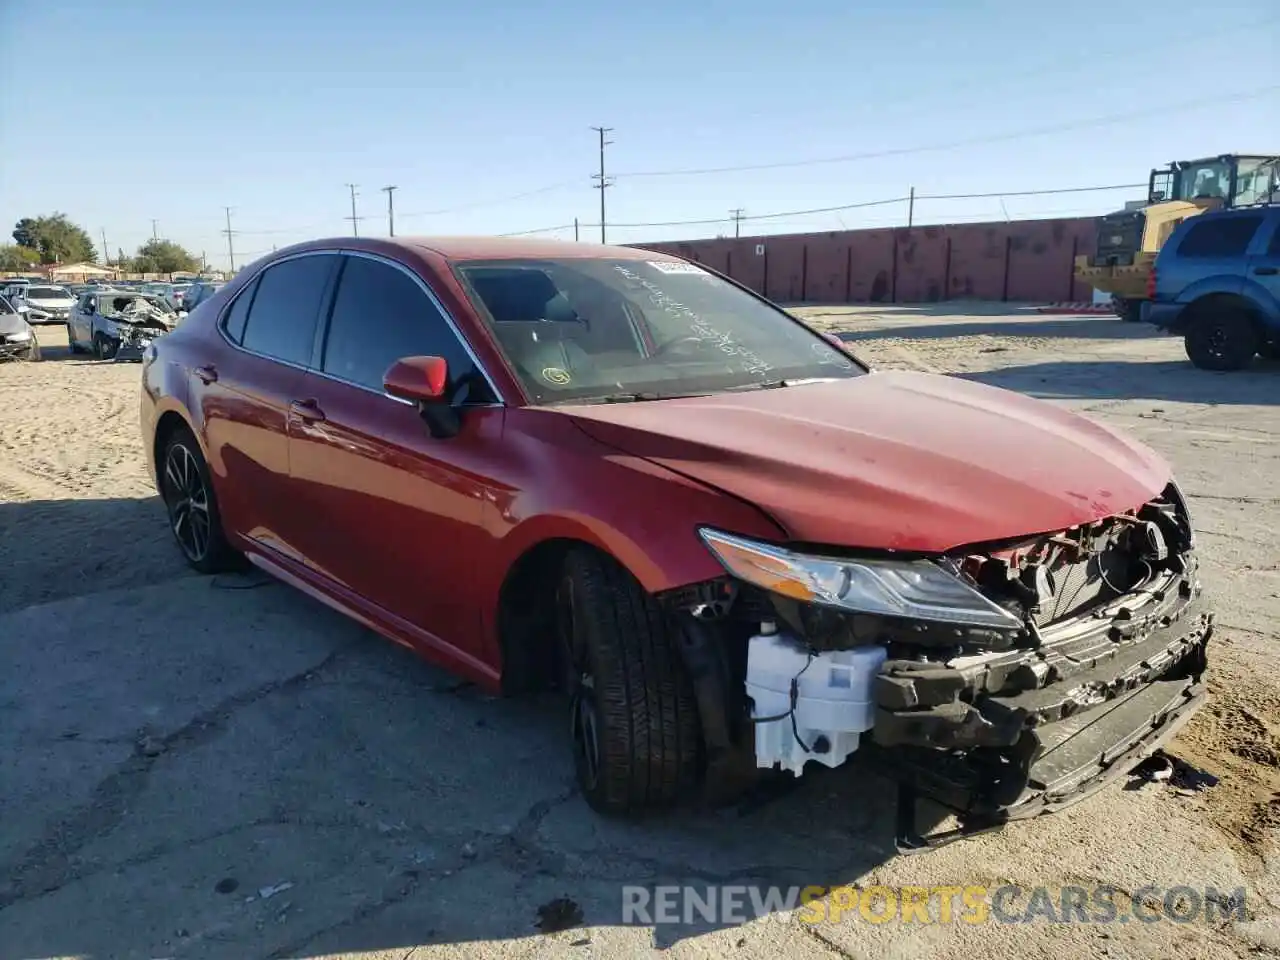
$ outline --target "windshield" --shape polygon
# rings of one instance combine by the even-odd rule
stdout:
[[[1186,167],[1180,173],[1178,195],[1175,199],[1184,200],[1211,198],[1226,199],[1229,191],[1231,171],[1229,162],[1224,161],[1210,161]]]
[[[25,296],[29,299],[63,299],[70,298],[71,294],[65,288],[52,286],[29,286],[25,292]]]
[[[848,378],[865,372],[849,356],[787,314],[696,265],[681,262],[594,258],[461,262],[456,270],[533,402],[546,403],[610,398],[657,399],[774,385],[813,378]]]
[[[4,296],[0,296],[0,316],[7,315],[11,315],[17,312],[10,304]]]

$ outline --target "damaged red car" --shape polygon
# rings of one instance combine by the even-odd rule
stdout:
[[[210,573],[248,561],[493,692],[563,689],[579,784],[595,809],[622,813],[671,804],[741,780],[740,771],[838,766],[860,750],[900,785],[899,846],[913,849],[1055,809],[1088,794],[1169,739],[1199,706],[1212,618],[1204,603],[1188,506],[1165,463],[1142,444],[1048,403],[951,377],[871,370],[846,349],[740,285],[698,264],[639,249],[522,240],[341,238],[297,245],[252,264],[145,352],[141,417],[146,449],[176,542],[193,568]],[[913,811],[923,796],[956,813],[957,829],[922,837]]]

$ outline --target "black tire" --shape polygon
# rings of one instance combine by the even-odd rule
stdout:
[[[72,354],[80,354],[84,352],[84,348],[79,345],[74,339],[71,326],[69,323],[67,326],[67,335],[69,352]]]
[[[1248,367],[1263,343],[1251,314],[1236,307],[1224,306],[1215,308],[1207,306],[1198,310],[1190,320],[1184,342],[1186,353],[1193,364],[1202,369],[1218,371],[1235,371]]]
[[[238,569],[241,565],[241,555],[231,547],[224,534],[220,513],[207,465],[197,442],[189,430],[179,429],[167,440],[157,466],[162,497],[165,504],[171,532],[189,566],[201,573],[212,574]]]
[[[39,362],[42,358],[42,353],[41,348],[38,342],[33,340],[27,354],[26,359],[29,362]]]
[[[659,606],[620,565],[608,557],[586,548],[568,554],[557,594],[562,674],[570,696],[571,732],[578,783],[589,805],[600,813],[623,814],[665,807],[694,796],[701,774],[703,755],[699,718],[691,684],[679,657],[675,627]]]
[[[1142,300],[1122,298],[1113,298],[1113,307],[1122,321],[1128,323],[1136,323],[1141,321]]]
[[[100,360],[110,360],[115,356],[116,348],[109,338],[100,332],[93,334],[93,353],[96,358]]]

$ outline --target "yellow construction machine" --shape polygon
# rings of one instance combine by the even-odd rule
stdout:
[[[1236,207],[1280,200],[1280,156],[1227,155],[1191,161],[1181,161],[1151,171],[1147,201],[1099,218],[1094,251],[1075,257],[1075,278],[1111,296],[1117,314],[1126,321],[1139,320],[1142,301],[1148,297],[1148,281],[1157,253],[1177,225],[1187,218],[1217,207]]]

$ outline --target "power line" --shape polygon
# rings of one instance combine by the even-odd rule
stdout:
[[[845,163],[956,149],[972,146],[1013,141],[1095,127],[1111,125],[1145,117],[1199,109],[1262,98],[1280,89],[1280,83],[1253,90],[1172,104],[1165,104],[1145,109],[1011,132],[924,146],[891,149],[819,158],[728,166],[642,171],[615,174],[614,178],[646,178],[692,176],[770,170]]]
[[[452,207],[433,210],[404,213],[400,214],[401,219],[428,216],[436,216],[459,212],[463,212],[482,207],[504,204],[565,189],[569,187],[582,185],[580,178],[570,181],[563,181],[520,193],[499,198],[494,198]]]
[[[829,213],[906,203],[910,203],[911,195],[838,205],[749,215],[739,208],[731,211],[729,217],[708,218],[668,221],[613,223],[609,225],[620,228],[640,228],[720,225],[731,222],[770,220]],[[1077,187],[983,193],[929,195],[916,193],[914,200],[947,200],[1004,198],[1128,190],[1147,187],[1146,183],[1133,183]],[[573,223],[502,234],[502,236],[521,236],[555,232],[571,228]]]
[[[613,184],[606,176],[605,169],[605,147],[613,143],[605,139],[606,133],[611,132],[613,128],[599,126],[590,128],[598,132],[599,138],[599,173],[591,178],[598,181],[594,187],[600,191],[600,243],[606,243],[606,208],[605,193],[607,188]]]

